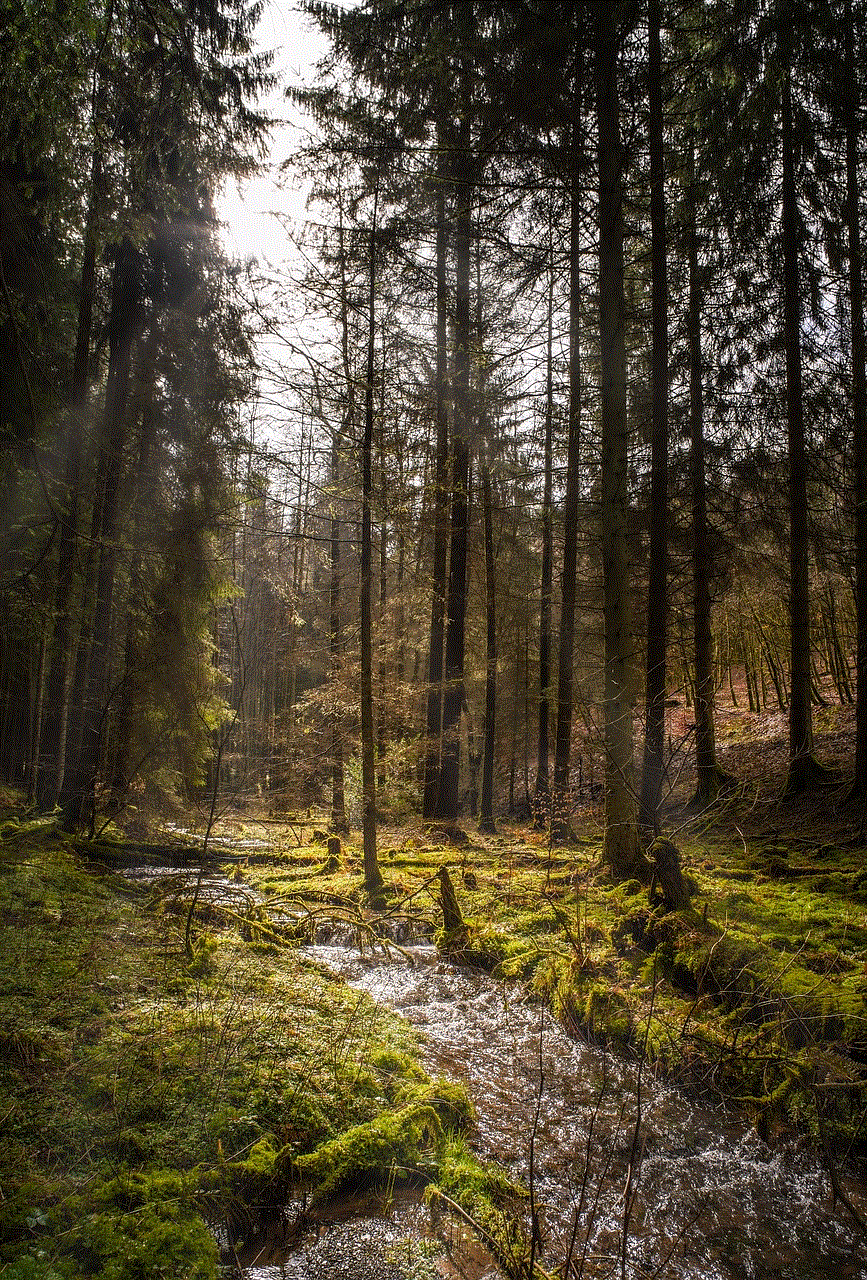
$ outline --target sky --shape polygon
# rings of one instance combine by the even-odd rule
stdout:
[[[278,267],[291,252],[291,245],[275,213],[303,219],[306,193],[293,184],[279,181],[281,165],[291,159],[297,146],[302,123],[298,113],[283,99],[286,85],[297,85],[310,78],[317,58],[324,52],[324,42],[305,17],[287,0],[268,0],[256,32],[258,49],[273,53],[273,68],[278,82],[259,102],[258,107],[277,120],[267,145],[269,154],[259,175],[243,183],[230,180],[218,199],[218,213],[222,223],[222,237],[229,256],[245,261],[250,258]]]
[[[273,53],[272,69],[278,79],[274,88],[260,100],[259,107],[279,122],[273,128],[268,145],[268,155],[260,175],[242,184],[230,181],[217,201],[225,248],[230,256],[244,261],[255,257],[261,264],[277,268],[293,260],[293,244],[280,221],[304,222],[307,190],[302,181],[285,173],[280,181],[281,167],[293,158],[305,132],[303,115],[284,98],[285,88],[311,82],[317,61],[327,52],[327,42],[314,22],[303,14],[292,0],[267,0],[256,34],[258,50]],[[342,8],[354,7],[361,0],[340,0]]]
[[[314,22],[303,14],[295,0],[266,0],[256,34],[257,51],[273,54],[271,68],[277,80],[274,86],[256,105],[275,121],[266,144],[266,155],[258,175],[244,182],[228,181],[216,201],[224,250],[230,258],[251,265],[251,279],[287,282],[304,266],[292,232],[301,229],[307,215],[308,186],[290,167],[310,128],[301,111],[285,100],[285,90],[312,82],[317,62],[327,51],[328,43]],[[296,397],[286,390],[298,361],[297,344],[304,345],[304,337],[293,325],[290,330],[265,326],[256,339],[259,368],[258,390],[249,407],[251,436],[269,452],[295,449],[301,428]],[[270,310],[272,287],[266,286],[261,300]],[[360,0],[340,0],[344,7]]]

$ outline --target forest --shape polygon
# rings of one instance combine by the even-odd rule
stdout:
[[[427,1229],[380,1280],[480,1277],[867,1275],[867,402],[862,257],[865,222],[867,7],[859,0],[305,0],[299,7],[326,50],[306,84],[285,75],[259,33],[266,0],[0,0],[0,914],[4,1231],[0,1273],[16,1280],[245,1275],[300,1241],[340,1193],[407,1182],[481,1243],[441,1258]],[[652,1076],[741,1118],[753,1141],[810,1152],[803,1240],[764,1239],[762,1221],[786,1218],[787,1183],[747,1229],[750,1264],[686,1208],[669,1222],[641,1179],[645,1146],[674,1140],[641,1100]],[[322,950],[338,937],[399,963],[405,945],[430,945],[454,981],[518,984],[536,1019],[529,1131],[493,1142],[473,1075],[385,1011],[372,978]],[[561,1187],[540,1142],[553,1078],[573,1070],[546,1017],[575,1044],[630,1065],[620,1116],[598,1150],[587,1135],[580,1186]],[[288,267],[230,258],[220,226],[221,193],[274,166],[275,93],[305,126],[278,180],[307,194],[304,220],[282,219]],[[601,1127],[610,1058],[599,1056],[600,1093],[585,1123]],[[304,1276],[345,1274],[311,1252]],[[693,1115],[686,1126],[720,1135],[728,1122]]]

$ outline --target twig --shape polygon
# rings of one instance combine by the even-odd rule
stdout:
[[[841,1202],[851,1215],[861,1232],[867,1235],[867,1218],[854,1203],[841,1183],[839,1173],[831,1151],[829,1139],[817,1091],[814,1086],[813,1091],[814,1102],[816,1109],[819,1132],[826,1168],[830,1179],[834,1197]]]
[[[538,1208],[536,1199],[535,1156],[535,1146],[538,1129],[545,1080],[543,1058],[544,1004],[540,1010],[538,1046],[539,1081],[529,1144],[529,1196],[531,1223],[530,1275],[533,1275],[537,1247],[540,1255],[544,1252],[544,1244],[540,1228]]]

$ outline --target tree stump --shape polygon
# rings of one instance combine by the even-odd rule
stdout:
[[[654,841],[649,850],[655,865],[655,875],[662,889],[665,905],[668,910],[678,911],[687,908],[690,902],[690,894],[683,877],[680,864],[679,852],[673,842],[663,837],[659,837]]]
[[[450,940],[466,934],[466,926],[457,899],[452,881],[447,866],[441,866],[437,872],[440,883],[440,897],[443,914],[443,928],[445,936]]]
[[[324,869],[327,873],[339,870],[342,854],[342,843],[339,835],[332,835],[328,837],[327,846],[327,857]]]

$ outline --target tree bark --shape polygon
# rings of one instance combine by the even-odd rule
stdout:
[[[688,205],[686,230],[688,266],[688,293],[687,334],[689,354],[690,427],[690,464],[692,495],[692,549],[696,749],[696,789],[692,803],[699,808],[716,800],[722,786],[734,780],[719,766],[716,756],[714,715],[715,699],[713,664],[713,639],[711,623],[710,554],[707,516],[703,370],[701,335],[702,294],[699,267],[696,222],[694,149],[691,141],[689,150],[686,200]]]
[[[552,227],[549,221],[548,270],[548,304],[546,346],[546,386],[541,575],[539,631],[539,691],[537,768],[534,792],[534,809],[536,826],[543,826],[550,816],[549,731],[551,688],[551,638],[553,537],[552,532],[552,466],[554,399],[553,388],[553,343],[554,275]]]
[[[601,423],[602,437],[601,478],[604,638],[605,662],[604,687],[605,752],[604,857],[615,878],[626,878],[644,870],[638,842],[634,782],[631,682],[630,586],[628,548],[628,452],[623,233],[623,150],[620,142],[617,21],[620,3],[603,3],[596,6],[597,137],[599,180],[599,256]]]
[[[481,794],[480,830],[493,834],[496,830],[493,815],[493,775],[495,740],[496,694],[498,657],[496,627],[496,588],[492,517],[490,470],[486,457],[481,469],[485,545],[486,585],[486,704],[485,708],[483,774]]]
[[[380,640],[378,675],[379,701],[376,736],[377,776],[377,788],[381,803],[386,787],[386,740],[387,736],[386,707],[388,688],[388,675],[386,659],[385,638],[386,631],[388,534],[385,514],[388,500],[388,484],[383,433],[380,429],[379,452],[380,478],[380,498],[382,505],[382,518],[379,530],[379,598],[378,621]]]
[[[789,770],[783,793],[787,797],[814,786],[823,774],[814,757],[811,703],[811,629],[809,591],[809,534],[800,329],[799,222],[794,165],[791,70],[787,36],[781,36],[784,71],[781,114],[782,130],[782,236],[784,291],[783,299],[789,470],[789,514],[790,522],[789,555],[790,681],[789,712]]]
[[[154,299],[150,330],[143,347],[137,379],[140,411],[139,448],[130,521],[134,549],[129,572],[129,586],[126,610],[124,670],[119,692],[111,788],[111,807],[117,811],[124,805],[135,770],[132,758],[133,730],[141,663],[138,633],[145,602],[141,579],[142,569],[141,535],[140,530],[143,505],[149,498],[148,488],[156,434],[154,407],[154,378],[159,331],[158,300]]]
[[[448,365],[447,348],[447,286],[446,259],[448,236],[445,205],[445,168],[443,130],[439,130],[436,250],[436,423],[437,427],[434,506],[434,535],[427,708],[427,749],[425,765],[423,816],[428,821],[435,817],[439,807],[442,722],[442,689],[445,631],[445,604],[447,573],[449,514],[448,486],[449,432],[447,394]]]
[[[95,497],[94,546],[99,548],[87,679],[82,712],[81,746],[70,770],[68,766],[61,802],[64,829],[73,830],[82,819],[92,827],[95,814],[97,776],[99,768],[106,703],[117,548],[120,487],[133,346],[138,326],[140,298],[140,254],[131,241],[125,237],[117,247],[112,286],[112,299],[109,320],[109,366],[100,450],[101,489]]]
[[[92,166],[91,191],[85,230],[70,407],[67,420],[64,513],[61,523],[54,605],[54,621],[48,682],[47,713],[42,736],[42,759],[37,786],[38,808],[52,810],[57,803],[63,786],[73,645],[72,599],[78,550],[78,528],[85,411],[90,377],[90,353],[95,295],[98,205],[102,184],[101,154],[95,151]]]
[[[661,884],[666,910],[677,911],[688,909],[690,902],[690,893],[683,876],[680,864],[679,851],[670,839],[658,838],[651,844],[650,853],[655,863],[655,874]]]
[[[369,245],[369,311],[365,406],[365,421],[362,451],[362,524],[360,566],[361,574],[360,625],[361,667],[362,812],[364,884],[369,893],[375,892],[383,883],[378,864],[376,842],[376,787],[375,732],[372,681],[372,632],[371,628],[372,598],[371,529],[372,461],[374,418],[375,326],[375,290],[377,199],[375,195]]]
[[[473,184],[470,169],[469,68],[464,66],[461,73],[464,85],[456,180],[455,257],[455,345],[453,371],[454,417],[449,566],[442,729],[441,782],[437,818],[447,822],[456,822],[459,810],[460,746],[460,717],[465,698],[464,673],[468,532],[468,505],[470,410],[470,342],[471,193]]]
[[[645,729],[640,814],[642,827],[655,835],[659,830],[659,810],[664,774],[665,713],[668,601],[668,291],[666,214],[659,0],[648,0],[648,73],[651,233],[651,280],[652,302],[651,487],[646,650]]]
[[[563,512],[564,544],[561,578],[561,605],[558,652],[558,683],[553,794],[551,798],[551,833],[554,840],[562,841],[568,837],[570,829],[571,799],[570,778],[573,701],[574,628],[577,562],[577,526],[580,489],[581,395],[580,313],[581,309],[580,242],[581,222],[580,218],[582,59],[582,51],[576,35],[576,65],[572,107],[570,192],[569,381],[567,470]]]
[[[846,139],[846,199],[845,218],[847,234],[852,375],[853,455],[855,517],[856,688],[856,719],[855,774],[850,796],[862,800],[867,796],[867,376],[865,372],[865,339],[858,161],[860,102],[860,84],[854,56],[854,24],[851,0],[844,0],[844,81],[842,89]]]
[[[346,407],[341,427],[332,429],[330,455],[331,511],[330,524],[329,650],[332,707],[331,714],[331,797],[330,830],[340,835],[348,835],[349,827],[345,804],[345,784],[343,723],[338,692],[341,674],[343,647],[341,612],[341,524],[339,514],[340,455],[343,439],[353,431],[355,418],[355,383],[349,350],[349,315],[342,200],[339,209],[339,255],[341,294],[341,350],[346,398]]]

